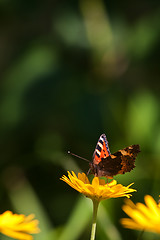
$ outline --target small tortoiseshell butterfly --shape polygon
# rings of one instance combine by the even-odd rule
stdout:
[[[127,172],[129,172],[135,167],[134,163],[138,153],[140,152],[140,146],[138,145],[132,145],[116,152],[117,153],[111,154],[110,152],[107,139],[105,134],[102,134],[99,139],[94,152],[93,157],[93,161],[89,163],[90,167],[91,173],[95,174],[94,175],[99,177],[104,176],[108,178],[113,178],[113,176],[119,174],[123,174]]]

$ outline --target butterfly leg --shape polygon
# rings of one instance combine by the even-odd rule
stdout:
[[[109,182],[108,181],[108,177],[107,180],[107,186]]]
[[[88,176],[89,174],[91,170],[91,169],[90,167],[87,173]]]

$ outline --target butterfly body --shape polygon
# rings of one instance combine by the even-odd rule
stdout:
[[[140,151],[140,146],[138,145],[132,145],[116,152],[117,153],[111,154],[110,152],[107,139],[105,135],[106,134],[102,134],[99,139],[96,146],[93,156],[93,160],[90,164],[89,163],[91,172],[96,176],[101,177],[99,176],[104,176],[108,178],[114,178],[112,177],[118,174],[123,174],[126,172],[130,172],[135,166],[135,160],[137,156],[137,155]]]

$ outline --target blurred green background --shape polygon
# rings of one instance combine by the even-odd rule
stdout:
[[[0,200],[1,212],[9,209],[14,212],[28,214],[33,212],[40,221],[41,233],[33,238],[39,240],[76,240],[89,239],[92,216],[92,202],[81,195],[58,179],[69,170],[88,172],[88,163],[67,155],[68,150],[91,160],[94,149],[99,137],[104,132],[108,137],[111,153],[132,144],[140,144],[141,151],[136,162],[136,168],[130,173],[114,178],[120,183],[127,185],[133,182],[137,192],[133,194],[132,200],[143,202],[144,194],[150,194],[158,201],[160,178],[160,38],[160,4],[158,0],[127,1],[88,0],[70,1],[34,0],[30,1],[10,0],[0,0],[0,110]],[[139,232],[123,229],[118,220],[126,215],[120,210],[124,200],[119,198],[107,200],[101,203],[98,215],[97,239],[121,240],[137,238]],[[153,239],[153,234],[144,233],[143,239]],[[1,236],[2,240],[9,238]]]

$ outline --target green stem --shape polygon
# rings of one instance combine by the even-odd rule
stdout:
[[[97,213],[98,209],[99,201],[95,200],[91,200],[93,201],[93,218],[92,223],[91,236],[90,240],[94,240],[95,238],[96,227]]]
[[[139,235],[137,239],[137,240],[141,240],[142,238],[142,236],[144,232],[144,230],[142,230]]]

